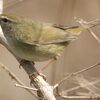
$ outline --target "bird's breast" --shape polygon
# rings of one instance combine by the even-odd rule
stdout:
[[[65,45],[60,44],[56,44],[42,45],[37,46],[39,45],[28,45],[30,44],[20,42],[20,41],[9,39],[8,42],[10,45],[12,52],[17,56],[23,59],[29,60],[32,61],[43,61],[48,60],[54,58],[60,53],[62,52],[65,46]]]

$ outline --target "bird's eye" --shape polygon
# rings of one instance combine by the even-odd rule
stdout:
[[[6,23],[7,21],[8,23],[8,19],[7,18],[3,18],[2,21]]]

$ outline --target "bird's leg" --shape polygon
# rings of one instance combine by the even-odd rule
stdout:
[[[42,73],[43,70],[45,69],[57,59],[53,59],[51,60],[43,66],[42,67],[39,71],[39,74],[42,76],[44,80],[46,80],[46,76],[43,74]]]
[[[57,60],[61,55],[62,54],[58,54],[55,56],[56,57],[52,59],[42,67],[39,71],[40,73],[45,69],[51,64]]]
[[[51,59],[50,61],[43,66],[42,67],[39,71],[40,74],[44,69],[45,69],[51,64],[57,60],[55,59]]]

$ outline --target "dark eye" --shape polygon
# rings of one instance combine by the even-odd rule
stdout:
[[[2,21],[6,23],[7,21],[8,23],[8,19],[7,18],[3,18]]]

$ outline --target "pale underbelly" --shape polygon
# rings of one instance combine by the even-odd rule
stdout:
[[[58,56],[63,50],[65,46],[65,45],[56,44],[55,46],[55,44],[45,45],[37,46],[26,44],[26,43],[12,42],[11,44],[10,42],[12,52],[17,56],[23,59],[25,59],[31,61],[43,61],[48,60],[53,58],[57,58],[55,57]]]

